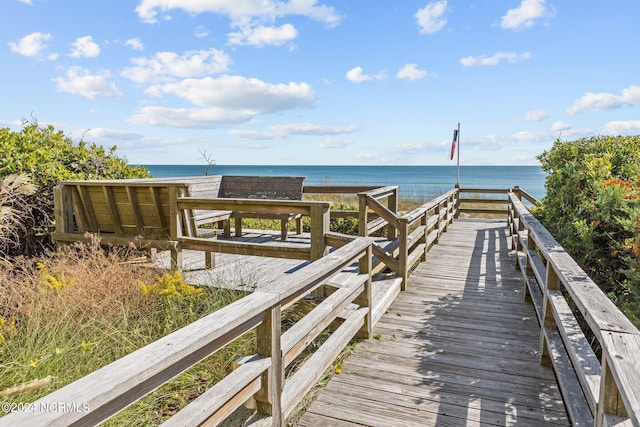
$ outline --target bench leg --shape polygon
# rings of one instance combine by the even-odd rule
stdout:
[[[205,268],[207,269],[211,269],[215,267],[215,255],[211,252],[205,252]]]
[[[302,216],[298,216],[300,217],[296,218],[296,230],[297,234],[302,234],[303,230],[302,223]]]
[[[281,240],[283,241],[287,240],[288,228],[287,230],[288,220],[286,219],[282,219],[281,222]]]
[[[183,266],[183,259],[182,252],[181,248],[177,249],[172,249],[171,252],[171,268],[172,270],[176,270],[182,272]]]
[[[227,219],[223,221],[223,236],[227,238],[228,238],[231,236],[230,225],[230,221],[231,220]]]
[[[242,218],[235,218],[235,237],[241,237],[242,233]]]

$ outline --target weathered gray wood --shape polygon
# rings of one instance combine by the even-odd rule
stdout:
[[[0,425],[8,426],[13,425],[94,425],[106,419],[244,333],[254,328],[264,320],[264,311],[278,302],[279,295],[271,293],[260,292],[252,294],[221,309],[92,373],[38,400],[35,405],[56,404],[60,402],[81,407],[88,405],[89,411],[14,413],[0,418]]]
[[[260,256],[282,258],[306,260],[311,258],[311,247],[300,247],[281,245],[266,245],[259,243],[254,243],[203,238],[193,237],[178,237],[176,240],[182,244],[182,248],[194,250],[234,254]]]
[[[368,193],[367,196],[367,206],[371,209],[382,218],[390,225],[394,228],[398,228],[398,221],[395,213],[382,204],[375,198]]]
[[[365,283],[370,277],[366,274],[359,274],[355,280],[347,286],[341,288],[334,292],[324,300],[308,314],[283,334],[282,339],[282,347],[285,358],[285,367],[302,352],[338,315],[343,310],[364,290]]]
[[[567,415],[552,371],[539,365],[537,348],[538,334],[537,320],[532,307],[522,301],[521,274],[512,269],[504,221],[457,220],[430,250],[426,261],[420,264],[409,278],[409,289],[401,294],[376,324],[372,332],[380,337],[358,345],[356,353],[343,362],[341,375],[335,375],[307,410],[313,419],[331,425],[330,420],[375,426],[481,425],[569,425]],[[313,425],[304,415],[299,425]]]
[[[325,203],[323,204],[315,204],[310,206],[311,228],[311,247],[310,260],[313,261],[317,260],[327,255],[328,251],[324,237],[329,230],[330,216],[330,204]]]
[[[281,398],[283,390],[284,380],[284,369],[283,354],[281,346],[281,307],[279,304],[269,309],[265,314],[264,320],[258,327],[256,331],[257,348],[256,348],[258,356],[270,358],[271,364],[269,369],[262,375],[262,387],[255,395],[256,404],[258,413],[263,415],[272,417],[274,426],[280,427],[284,427],[284,419]]]
[[[568,292],[596,336],[600,340],[601,331],[612,331],[627,332],[637,330],[633,325],[602,292],[598,287],[540,223],[528,211],[513,193],[510,197],[511,202],[519,212],[519,218],[529,231],[529,238],[533,238],[544,257],[552,264],[564,287]]]
[[[54,209],[56,232],[61,233],[73,232],[73,202],[72,195],[67,186],[57,185],[54,189]]]
[[[598,409],[598,421],[603,422],[604,415],[611,415],[629,419],[634,427],[640,426],[640,334],[627,334],[610,331],[603,334],[603,363],[605,374],[601,382],[600,392],[602,397]]]
[[[370,191],[379,188],[379,186],[323,186],[305,185],[303,189],[303,193],[316,194],[356,194]]]
[[[271,366],[271,358],[255,359],[243,364],[162,424],[163,427],[181,427],[189,425],[216,425],[221,422],[261,388],[260,376]]]
[[[283,390],[282,399],[283,411],[286,417],[291,413],[297,404],[312,387],[313,387],[360,328],[364,319],[368,312],[368,308],[361,308],[353,311],[343,323],[287,382]]]

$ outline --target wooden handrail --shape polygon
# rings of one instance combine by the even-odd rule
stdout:
[[[574,423],[594,424],[598,426],[611,425],[626,421],[629,425],[640,426],[640,332],[611,301],[533,215],[529,211],[519,198],[522,192],[511,192],[509,196],[509,222],[515,247],[519,253],[517,262],[527,283],[527,290],[538,314],[541,325],[541,345],[542,363],[553,365],[570,416]],[[602,357],[599,361],[588,340],[582,331],[563,293],[569,295],[602,349]]]
[[[217,423],[255,394],[259,410],[275,425],[282,426],[286,417],[305,394],[315,383],[355,334],[367,338],[371,331],[371,269],[361,269],[358,280],[350,281],[349,286],[327,298],[286,333],[280,334],[280,312],[320,286],[355,261],[370,267],[372,239],[360,237],[325,257],[289,275],[284,274],[267,289],[257,291],[54,392],[32,403],[32,408],[46,408],[63,402],[67,408],[79,408],[71,411],[52,411],[40,410],[12,413],[0,418],[0,426],[94,425],[107,419],[214,352],[251,330],[257,328],[258,357],[209,389],[205,395],[191,403],[166,424],[171,425],[199,424],[203,422]],[[305,364],[285,383],[284,368],[309,342],[323,330],[319,325],[328,325],[352,302],[359,306]]]
[[[402,278],[401,290],[406,290],[409,273],[416,263],[425,258],[430,248],[446,230],[448,226],[458,214],[459,202],[459,189],[455,188],[437,197],[408,213],[398,218],[399,224],[399,253],[398,262],[399,274]],[[420,225],[411,231],[409,230],[420,220]]]
[[[182,242],[183,248],[196,250],[280,257],[287,258],[316,260],[327,254],[328,250],[323,236],[329,229],[329,218],[331,202],[323,201],[277,200],[248,199],[176,197],[175,204],[177,211],[172,217],[182,218],[185,212],[196,210],[212,211],[221,210],[237,212],[255,212],[279,214],[298,214],[310,217],[311,223],[310,249],[300,248],[293,248],[284,244],[267,246],[242,242],[235,242],[198,238],[183,232],[180,227],[181,221],[172,222],[171,229],[175,234],[175,240]],[[177,260],[174,264],[180,264]],[[173,227],[177,228],[174,232]]]

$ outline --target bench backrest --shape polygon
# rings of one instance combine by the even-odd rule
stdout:
[[[189,195],[189,185],[185,183],[177,183],[159,182],[151,180],[120,180],[116,181],[90,181],[64,182],[59,187],[64,195],[56,208],[66,213],[73,212],[73,229],[67,231],[85,233],[111,233],[123,236],[142,236],[149,239],[165,239],[169,236],[170,216],[169,188],[174,187],[178,190],[178,195]]]
[[[303,187],[304,177],[270,176],[232,176],[210,175],[187,177],[63,182],[59,185],[61,197],[55,202],[60,218],[74,216],[59,231],[68,232],[111,233],[122,236],[142,236],[149,239],[167,239],[169,235],[170,217],[169,188],[175,187],[179,196],[188,196],[206,198],[233,198],[301,200]],[[216,212],[196,210],[191,214],[196,226],[208,222],[211,218],[217,216]]]
[[[267,199],[284,200],[302,200],[303,186],[305,177],[279,176],[234,176],[228,175],[222,177],[221,193],[220,197],[229,198]]]

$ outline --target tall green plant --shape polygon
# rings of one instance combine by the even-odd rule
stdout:
[[[61,180],[79,179],[112,179],[150,177],[149,172],[143,167],[129,167],[125,159],[117,155],[115,146],[107,150],[101,146],[83,141],[76,143],[62,132],[50,125],[41,127],[35,122],[27,122],[20,131],[12,131],[8,128],[0,128],[0,179],[16,174],[24,175],[39,189],[27,199],[22,216],[23,232],[14,235],[12,242],[3,249],[7,255],[27,254],[32,255],[39,252],[50,244],[49,233],[53,224],[54,213],[53,202],[53,188]]]
[[[592,278],[636,324],[640,324],[640,136],[614,137],[599,136],[571,141],[556,140],[551,149],[542,153],[538,158],[547,174],[546,185],[546,195],[542,202],[542,208],[535,211],[540,220]]]

